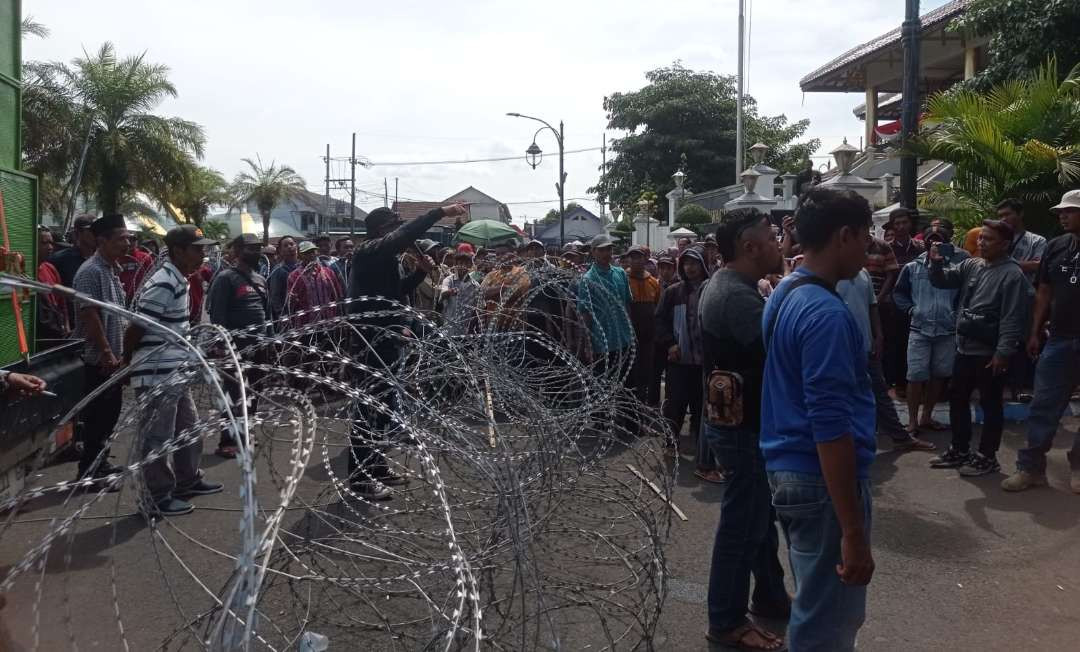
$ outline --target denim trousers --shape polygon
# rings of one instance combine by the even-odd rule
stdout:
[[[763,607],[786,605],[788,598],[784,584],[784,572],[778,560],[778,534],[774,524],[775,514],[771,506],[771,495],[756,432],[741,428],[722,428],[704,424],[703,439],[708,440],[717,463],[729,473],[720,508],[720,517],[713,548],[708,593],[709,631],[717,633],[727,632],[746,623],[751,574],[754,578],[753,603]]]
[[[789,650],[801,652],[841,652],[854,650],[856,636],[865,618],[867,587],[842,584],[836,568],[841,562],[841,528],[822,475],[773,470],[768,474],[773,493],[773,504],[786,537],[796,589],[788,631]],[[869,480],[858,480],[858,492],[863,513],[863,524],[868,542],[871,535],[872,500]]]
[[[1028,428],[1027,436],[1028,446],[1018,451],[1017,469],[1037,473],[1045,473],[1046,456],[1051,448],[1072,392],[1080,382],[1080,338],[1060,338],[1050,337],[1038,361],[1035,372],[1034,393],[1027,422]],[[1075,436],[1068,458],[1072,469],[1080,469],[1080,431]]]

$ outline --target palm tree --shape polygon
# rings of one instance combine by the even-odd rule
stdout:
[[[936,94],[928,100],[923,134],[911,149],[921,157],[954,163],[956,173],[951,185],[932,188],[922,199],[922,206],[951,217],[962,226],[971,226],[988,213],[997,202],[1007,197],[1017,197],[1029,204],[1026,214],[1037,221],[1062,192],[1080,184],[1080,64],[1059,84],[1056,61],[1052,59],[1028,78],[1009,81],[982,93],[962,89]]]
[[[36,36],[43,39],[49,35],[49,29],[43,24],[35,21],[32,15],[28,15],[22,19],[20,27],[21,36]]]
[[[92,189],[99,207],[106,213],[116,212],[125,199],[138,190],[153,196],[162,196],[167,188],[179,186],[197,158],[202,158],[205,139],[203,129],[196,123],[178,118],[166,118],[150,113],[163,100],[178,94],[168,77],[169,68],[148,62],[145,54],[118,59],[111,43],[104,43],[96,54],[73,60],[72,65],[49,64],[59,81],[79,107],[83,128],[90,127],[91,138],[83,178]]]
[[[211,207],[215,205],[231,204],[232,198],[228,184],[219,171],[203,166],[196,166],[188,172],[181,186],[168,192],[164,202],[178,220],[189,222],[197,226],[202,227]],[[178,211],[173,211],[170,207],[175,207]]]
[[[232,184],[233,207],[253,200],[262,218],[264,244],[269,243],[269,231],[271,210],[279,203],[294,197],[306,190],[306,183],[291,167],[284,165],[278,166],[273,160],[268,166],[264,166],[257,154],[256,160],[245,158],[241,160],[249,166],[250,170],[237,174]]]

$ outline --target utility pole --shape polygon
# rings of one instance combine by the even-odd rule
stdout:
[[[399,202],[398,201],[398,191],[399,181],[398,177],[395,177],[395,203]]]
[[[325,180],[324,213],[323,211],[324,219],[329,216],[330,196],[330,146],[328,142],[326,146],[325,167],[326,165]],[[319,232],[322,224],[316,224],[316,236]]]
[[[919,0],[906,0],[906,14],[902,29],[902,38],[904,57],[904,72],[902,93],[901,140],[901,150],[907,152],[907,147],[918,132],[918,120],[920,104],[919,91],[921,32],[921,22],[919,14]],[[915,210],[917,202],[917,159],[908,153],[901,158],[901,206]]]
[[[388,182],[386,177],[384,177],[384,207],[389,209],[388,194]]]
[[[744,81],[745,64],[744,60],[745,22],[745,0],[739,0],[738,31],[738,69],[737,92],[736,139],[735,183],[740,183],[742,168],[744,161],[743,107]]]
[[[602,225],[606,223],[605,205],[608,199],[607,194],[606,160],[606,159],[606,133],[602,135],[602,144],[601,148],[602,158],[602,176],[603,182],[602,186],[603,200],[600,202],[601,218]]]
[[[350,237],[355,237],[355,203],[356,195],[355,178],[356,156],[356,133],[352,132],[352,142],[350,162],[351,166],[350,189]]]

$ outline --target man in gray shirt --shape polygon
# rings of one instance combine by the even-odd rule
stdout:
[[[997,472],[1001,469],[996,459],[1003,428],[1003,392],[1010,361],[1025,340],[1034,293],[1020,266],[1008,253],[1015,234],[1008,222],[986,219],[978,237],[979,258],[971,258],[947,267],[935,244],[930,251],[930,281],[934,287],[960,289],[957,323],[957,354],[953,369],[950,420],[953,436],[949,450],[930,461],[933,468],[959,468],[961,475],[974,476]],[[972,435],[970,401],[974,389],[978,390],[985,419],[978,453],[969,453]]]
[[[854,317],[862,334],[868,360],[868,369],[875,398],[877,433],[891,438],[895,449],[914,450],[934,450],[935,444],[916,437],[904,427],[900,420],[885,381],[882,361],[884,336],[873,282],[867,270],[863,269],[852,280],[841,280],[837,282],[836,291]]]

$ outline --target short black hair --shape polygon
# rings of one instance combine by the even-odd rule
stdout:
[[[1006,209],[1010,209],[1018,215],[1023,215],[1024,211],[1024,205],[1021,200],[1014,198],[1007,198],[998,203],[995,207],[995,211]]]
[[[344,242],[348,241],[352,241],[352,237],[346,236],[344,237],[338,238],[335,242],[334,246],[336,250],[340,251]]]
[[[726,263],[737,259],[738,239],[744,231],[758,225],[769,218],[766,214],[754,208],[733,210],[723,217],[715,233],[716,242],[720,255]]]
[[[292,240],[295,244],[296,240],[297,239],[290,235],[286,235],[281,237],[278,241],[278,242],[279,247],[283,241],[287,239]]]
[[[331,239],[329,235],[319,235],[314,238],[314,242],[318,243],[324,241],[329,242]]]
[[[805,250],[818,250],[823,249],[835,233],[845,227],[860,230],[869,228],[872,223],[872,210],[867,200],[853,191],[846,191],[815,187],[804,196],[795,217],[798,238]]]

